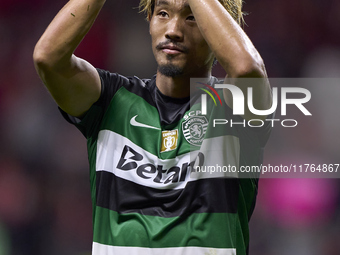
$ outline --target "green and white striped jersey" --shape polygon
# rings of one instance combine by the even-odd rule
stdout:
[[[162,95],[155,85],[155,77],[149,80],[142,80],[136,77],[128,78],[98,69],[102,82],[102,95],[81,120],[63,114],[68,120],[76,125],[87,139],[93,209],[93,255],[159,255],[204,255],[211,254],[218,255],[247,254],[249,240],[248,221],[254,208],[257,189],[257,178],[238,178],[222,171],[197,171],[197,167],[226,166],[259,165],[262,161],[263,149],[270,132],[270,127],[266,126],[255,130],[241,126],[214,128],[210,120],[214,118],[233,118],[237,121],[243,121],[239,116],[232,116],[232,111],[226,104],[219,108],[212,106],[209,115],[201,115],[199,95],[195,98],[175,99]]]

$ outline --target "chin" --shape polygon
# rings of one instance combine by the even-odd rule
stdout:
[[[166,63],[168,64],[162,64],[158,65],[158,72],[168,77],[177,77],[183,75],[184,71],[183,68],[177,65],[175,65],[171,63]]]

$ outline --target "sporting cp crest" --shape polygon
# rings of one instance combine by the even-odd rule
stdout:
[[[201,145],[205,135],[208,126],[208,122],[205,116],[193,116],[188,119],[182,123],[182,126],[183,134],[186,140],[192,145],[199,146]]]

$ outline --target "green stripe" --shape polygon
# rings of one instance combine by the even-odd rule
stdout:
[[[197,149],[196,145],[192,149],[189,144],[185,139],[183,135],[182,126],[183,119],[176,123],[174,123],[169,126],[161,126],[158,112],[156,108],[139,96],[122,87],[117,92],[112,100],[104,117],[100,129],[106,129],[117,133],[127,138],[137,145],[141,147],[145,150],[161,159],[169,159],[189,152]],[[177,145],[177,149],[172,151],[160,153],[161,149],[161,139],[162,131],[167,130],[174,130],[177,129],[179,134]],[[205,139],[225,135],[235,135],[235,129],[226,128],[227,125],[219,125],[213,129],[213,122],[211,121],[205,137]],[[215,107],[213,100],[208,100],[208,108],[211,111],[206,115],[207,119],[224,119],[226,115],[224,107],[220,106]],[[150,129],[143,127],[135,127],[130,124],[130,119],[137,115],[136,121],[154,127],[161,128],[161,130]],[[194,112],[199,111],[201,108],[200,102],[193,105],[189,111]]]
[[[169,247],[179,247],[192,246],[222,248],[235,248],[237,242],[235,233],[240,231],[239,227],[236,214],[218,213],[203,213],[193,214],[185,218],[181,217],[165,218],[154,216],[141,215],[137,213],[125,214],[122,215],[108,209],[96,207],[96,221],[94,231],[94,241],[103,244],[117,246],[128,246],[156,248]]]
[[[157,109],[139,96],[122,87],[117,92],[111,102],[105,115],[100,129],[106,129],[117,133],[127,138],[137,145],[141,147],[145,150],[162,159],[167,159],[172,158],[190,151],[190,145],[185,140],[182,134],[181,122],[177,122],[170,126],[161,127],[159,116]],[[130,119],[137,115],[136,121],[151,126],[159,128],[163,130],[173,130],[178,129],[179,137],[176,150],[167,152],[160,153],[161,149],[161,130],[150,129],[143,127],[137,127],[130,125]]]

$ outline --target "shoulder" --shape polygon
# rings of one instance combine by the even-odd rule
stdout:
[[[142,79],[136,76],[125,76],[118,73],[114,73],[107,70],[105,70],[97,68],[97,71],[100,77],[101,81],[103,87],[111,87],[109,88],[116,90],[113,92],[116,92],[119,88],[123,87],[130,88],[135,87],[144,88],[148,88],[151,83],[151,80],[154,78],[148,79]]]

